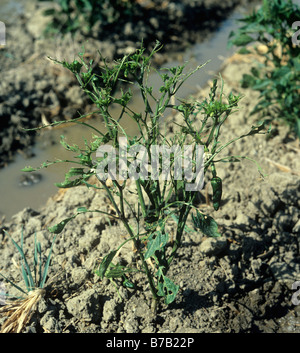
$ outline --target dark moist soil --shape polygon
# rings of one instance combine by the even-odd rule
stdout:
[[[11,23],[6,20],[6,46],[0,49],[0,71],[2,72],[0,86],[0,169],[12,160],[17,152],[29,157],[33,154],[31,148],[35,140],[36,133],[32,131],[24,131],[52,121],[73,118],[92,110],[87,98],[80,90],[76,81],[66,70],[47,59],[48,56],[56,59],[73,61],[84,45],[86,59],[94,58],[95,65],[99,60],[99,51],[109,62],[139,48],[142,41],[147,49],[153,48],[155,41],[159,40],[165,47],[156,57],[157,65],[183,52],[189,46],[206,38],[220,26],[222,20],[226,19],[237,5],[251,3],[252,1],[231,0],[183,1],[140,0],[137,5],[138,11],[130,18],[121,18],[112,26],[95,25],[89,33],[78,33],[74,36],[57,34],[46,37],[42,33],[52,18],[43,16],[46,5],[41,2],[32,1],[28,5],[26,12]]]
[[[39,304],[37,310],[25,332],[88,333],[264,333],[300,332],[300,306],[292,303],[293,294],[292,284],[300,278],[299,236],[300,232],[300,151],[299,142],[285,126],[275,125],[272,138],[262,135],[257,135],[240,140],[226,149],[226,155],[247,156],[256,160],[267,175],[263,180],[255,164],[248,160],[240,162],[217,165],[218,174],[223,180],[223,200],[219,211],[214,211],[211,202],[205,202],[205,195],[211,200],[211,190],[208,183],[203,190],[199,209],[216,220],[222,236],[218,238],[206,238],[201,232],[194,230],[190,219],[187,225],[193,231],[185,233],[183,243],[168,275],[181,288],[174,302],[168,306],[161,302],[155,314],[151,311],[151,293],[144,276],[140,274],[133,274],[129,279],[136,285],[134,289],[119,286],[119,293],[108,279],[100,280],[94,271],[103,257],[123,242],[127,235],[123,226],[101,215],[85,213],[68,223],[55,242],[46,295]],[[35,231],[43,249],[49,249],[52,237],[46,228],[74,214],[75,210],[81,206],[113,213],[109,200],[102,191],[79,187],[74,189],[62,190],[52,197],[42,210],[25,209],[14,216],[11,222],[3,225],[15,240],[20,239],[20,229],[24,227],[25,249],[30,257]],[[226,140],[247,133],[258,117],[250,114],[258,99],[258,93],[240,87],[241,74],[248,72],[254,58],[250,56],[241,57],[234,55],[225,65],[222,73],[225,83],[225,93],[238,92],[246,95],[240,104],[240,110],[231,116],[227,123],[223,126],[222,135]],[[1,244],[0,269],[5,275],[16,283],[20,282],[19,256],[8,238],[2,234]],[[115,259],[121,263],[136,266],[136,254],[132,252],[131,243],[127,243]],[[173,116],[167,120],[168,133],[173,133],[181,116]],[[199,99],[207,97],[209,86],[197,94]],[[136,205],[136,196],[128,192],[129,201]],[[168,226],[170,235],[174,233],[174,226],[171,222]],[[6,283],[6,288],[14,293],[13,288]]]

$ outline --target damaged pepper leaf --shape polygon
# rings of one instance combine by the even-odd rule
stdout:
[[[214,219],[210,216],[200,213],[197,209],[195,217],[192,213],[192,218],[195,228],[200,229],[202,233],[210,237],[220,237],[221,235],[218,231],[218,226]]]

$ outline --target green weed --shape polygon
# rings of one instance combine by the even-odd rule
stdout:
[[[78,59],[71,62],[56,62],[71,71],[76,77],[82,89],[96,106],[106,128],[104,133],[80,118],[72,119],[73,123],[88,125],[94,133],[91,142],[86,140],[83,149],[76,144],[70,145],[62,135],[61,144],[69,151],[75,155],[75,160],[63,160],[47,161],[37,168],[27,167],[22,170],[28,172],[44,168],[56,163],[73,163],[77,167],[71,167],[64,180],[56,185],[61,188],[69,188],[83,185],[105,191],[115,211],[114,215],[98,210],[90,210],[83,206],[77,209],[75,214],[49,228],[50,232],[57,234],[61,233],[66,225],[80,214],[88,212],[98,212],[113,218],[124,225],[130,237],[104,257],[97,271],[101,279],[106,277],[115,281],[121,279],[123,285],[132,287],[133,281],[128,279],[138,270],[146,275],[152,295],[154,308],[159,298],[164,298],[166,304],[173,303],[179,288],[168,275],[168,271],[182,244],[188,218],[191,213],[194,226],[207,236],[217,237],[221,236],[218,226],[212,217],[201,212],[194,204],[200,188],[192,189],[191,185],[199,186],[201,182],[201,173],[210,179],[212,183],[215,210],[220,207],[222,194],[222,181],[217,175],[216,165],[221,162],[240,161],[248,156],[233,156],[219,157],[219,153],[232,143],[244,137],[265,132],[264,124],[259,124],[250,128],[248,133],[221,144],[220,139],[223,124],[235,112],[242,97],[231,93],[226,97],[223,91],[223,79],[218,89],[218,79],[214,80],[208,97],[202,101],[174,100],[179,89],[191,75],[205,65],[200,65],[190,72],[185,73],[185,65],[168,68],[158,71],[162,84],[157,92],[148,83],[148,75],[151,68],[151,59],[160,48],[160,42],[154,48],[147,56],[143,47],[134,53],[123,57],[110,66],[105,63],[94,72],[92,61],[86,63],[81,52]],[[114,263],[116,255],[127,242],[133,243],[137,260],[137,267],[126,267]],[[183,157],[187,145],[191,152],[192,158],[188,159],[192,167],[190,176],[179,178],[174,169]],[[180,114],[183,122],[177,124],[179,131],[169,136],[166,132],[162,118],[174,111]],[[137,87],[144,103],[144,111],[134,111],[128,106],[133,96],[131,87]],[[128,136],[121,121],[127,115],[138,128],[139,134],[134,136]],[[129,190],[128,179],[134,180],[134,190],[129,191],[137,196],[134,202],[126,198],[125,191]],[[164,178],[166,163],[164,153],[156,154],[153,147],[164,147],[169,159],[169,168]],[[167,231],[167,225],[170,220],[175,221],[176,227],[174,241],[170,240],[170,235]],[[114,150],[126,152],[129,156],[125,163],[121,153],[111,154],[108,145]],[[112,106],[120,106],[121,110],[118,116],[112,116],[111,111]],[[105,145],[108,152],[97,156],[97,152]],[[198,157],[199,145],[204,151],[204,160]],[[130,219],[125,211],[125,205],[130,208],[132,215]],[[91,176],[96,176],[100,184],[91,182]],[[119,177],[115,177],[114,168],[109,168],[114,162],[116,167],[115,171]],[[126,144],[122,147],[120,138],[125,138]],[[50,125],[64,124],[68,121],[60,121]],[[182,166],[175,170],[183,172]],[[109,178],[112,186],[106,185]],[[99,168],[105,172],[99,175]],[[203,162],[200,169],[198,161]],[[149,266],[149,260],[153,266]]]

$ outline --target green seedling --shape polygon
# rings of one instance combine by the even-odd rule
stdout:
[[[45,296],[45,285],[51,260],[51,254],[55,239],[55,235],[52,244],[50,248],[48,256],[43,262],[41,244],[37,241],[35,233],[33,256],[33,265],[31,269],[30,267],[25,254],[23,246],[24,241],[23,230],[21,232],[21,242],[19,246],[12,237],[4,230],[5,233],[10,239],[21,256],[21,272],[26,290],[9,279],[3,274],[0,271],[0,276],[1,276],[21,293],[21,297],[19,297],[10,302],[0,309],[0,314],[6,313],[8,318],[3,325],[0,332],[4,333],[11,332],[21,332],[29,321],[38,303]],[[11,297],[10,295],[6,294],[6,296]]]

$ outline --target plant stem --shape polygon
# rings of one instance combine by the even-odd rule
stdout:
[[[181,209],[178,221],[176,236],[172,250],[167,262],[169,267],[173,260],[181,244],[181,240],[185,225],[188,215],[191,209],[191,206],[184,204]]]
[[[154,283],[153,276],[152,276],[148,266],[141,251],[140,250],[139,244],[137,243],[136,236],[134,233],[127,220],[124,213],[124,208],[122,207],[122,212],[119,208],[116,203],[112,194],[107,186],[103,180],[100,180],[100,181],[104,187],[111,202],[112,202],[115,209],[119,217],[126,229],[129,235],[132,240],[140,258],[148,280],[153,297],[153,298],[157,299],[158,297],[156,292],[156,288]],[[122,205],[122,201],[121,204]]]
[[[139,200],[139,201],[141,205],[143,217],[146,217],[146,208],[144,199],[141,188],[140,181],[138,180],[136,180],[136,184]]]

